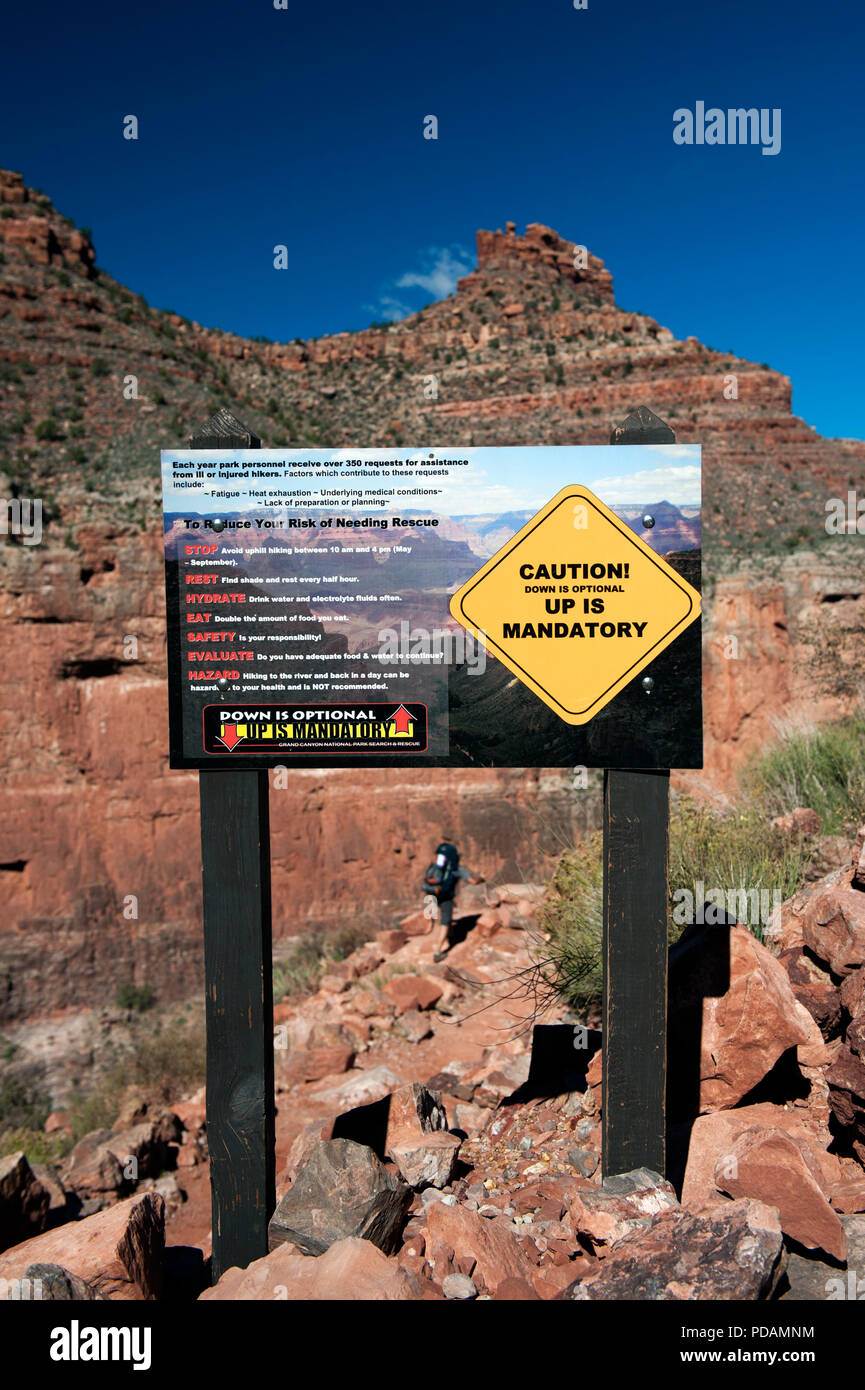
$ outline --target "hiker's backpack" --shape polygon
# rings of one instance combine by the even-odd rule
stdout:
[[[423,885],[424,893],[432,895],[439,901],[452,897],[456,881],[459,855],[454,845],[443,843],[437,847],[434,859],[426,871]]]

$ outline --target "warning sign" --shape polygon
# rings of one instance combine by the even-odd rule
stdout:
[[[700,616],[700,594],[606,505],[584,486],[566,486],[454,594],[449,607],[453,616],[564,721],[574,725],[587,723]]]
[[[700,446],[670,444],[388,448],[166,449],[162,452],[170,762],[176,768],[360,767],[685,768],[702,766],[700,591],[702,534]],[[651,691],[634,675],[652,675]]]

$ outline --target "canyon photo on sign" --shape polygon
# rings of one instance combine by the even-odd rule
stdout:
[[[172,767],[361,766],[496,766],[695,767],[701,765],[700,643],[701,469],[699,445],[646,445],[356,450],[163,450],[162,459]]]

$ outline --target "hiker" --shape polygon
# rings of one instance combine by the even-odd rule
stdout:
[[[459,864],[459,853],[451,838],[445,835],[435,851],[435,856],[424,877],[424,891],[437,905],[440,928],[433,959],[438,964],[448,952],[448,938],[453,912],[456,890],[461,879],[474,884],[484,883],[483,877],[474,874]]]

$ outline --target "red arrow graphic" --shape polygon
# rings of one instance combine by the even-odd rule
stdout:
[[[244,739],[246,735],[237,735],[237,724],[226,724],[221,726],[223,730],[222,736],[218,736],[218,741],[222,742],[230,752],[236,747],[238,743]]]
[[[410,734],[413,721],[413,716],[408,712],[402,704],[391,717],[391,721],[395,726],[395,732],[397,735],[404,734]]]

